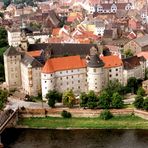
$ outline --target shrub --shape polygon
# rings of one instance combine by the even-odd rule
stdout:
[[[144,100],[142,96],[137,96],[135,99],[134,103],[133,103],[136,108],[139,109],[143,109],[143,104]]]
[[[64,118],[71,118],[72,117],[71,113],[65,110],[64,109],[61,113],[61,116]]]
[[[103,110],[100,114],[100,118],[104,120],[107,120],[112,118],[113,117],[112,113],[108,110]]]
[[[143,105],[143,109],[147,110],[148,112],[148,98],[146,98],[145,100],[144,98]]]

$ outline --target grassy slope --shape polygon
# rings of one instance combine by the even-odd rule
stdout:
[[[65,119],[56,117],[38,118],[27,118],[21,119],[18,123],[18,125],[26,126],[30,127],[34,127],[39,128],[39,127],[52,128],[107,128],[114,129],[118,128],[141,129],[148,129],[148,121],[145,120],[135,116],[116,116],[118,117],[114,117],[111,119],[106,121],[102,120],[98,117],[99,118],[77,118]]]

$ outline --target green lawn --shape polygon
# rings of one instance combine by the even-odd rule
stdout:
[[[55,129],[53,128],[99,128],[106,129],[104,128],[115,129],[123,128],[130,129],[148,129],[148,121],[135,116],[116,116],[111,119],[106,121],[99,118],[77,118],[65,119],[58,117],[36,118],[24,118],[20,120],[19,119],[18,125],[21,126],[26,126],[32,128],[38,128],[42,127]]]

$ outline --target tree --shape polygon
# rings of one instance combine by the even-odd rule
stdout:
[[[105,89],[110,96],[114,95],[113,94],[113,93],[118,92],[118,93],[123,95],[124,93],[124,86],[122,85],[121,84],[116,78],[115,80],[109,81],[106,88]]]
[[[133,56],[133,51],[132,53],[131,49],[129,49],[124,52],[124,53],[126,57],[130,57]]]
[[[138,89],[138,82],[136,78],[134,77],[130,77],[127,81],[127,86],[126,87],[130,89],[130,92],[136,93]]]
[[[94,91],[90,90],[92,91],[89,91],[88,95],[87,93],[88,100],[87,104],[88,108],[92,109],[96,107],[97,107],[97,102],[98,100],[96,94],[95,95]]]
[[[54,107],[55,106],[55,102],[62,98],[61,94],[55,90],[52,90],[48,91],[48,93],[46,95],[47,100],[48,98],[48,104],[50,107]]]
[[[100,118],[104,120],[107,120],[112,118],[113,116],[113,114],[108,110],[103,110],[100,114]]]
[[[86,93],[84,92],[83,91],[80,95],[80,106],[83,107],[87,107],[88,97]]]
[[[117,92],[113,94],[112,99],[111,106],[114,108],[118,108],[116,109],[122,108],[124,104],[121,96],[118,92]]]
[[[6,7],[11,3],[11,0],[3,0],[5,8]]]
[[[107,91],[102,91],[99,97],[99,104],[98,102],[99,107],[106,109],[110,108],[111,100],[109,94],[108,95]]]
[[[145,94],[145,90],[141,87],[139,87],[137,91],[137,95],[140,96],[144,96]]]
[[[6,103],[8,95],[8,92],[3,90],[0,90],[0,110],[3,108],[5,103]]]
[[[68,90],[65,92],[64,93],[62,97],[62,100],[63,104],[71,108],[71,106],[72,108],[75,102],[75,98],[74,94],[72,90]]]
[[[147,110],[148,112],[148,97],[144,99],[143,104],[143,109]]]
[[[143,104],[144,100],[142,96],[137,96],[135,99],[134,103],[133,103],[136,108],[139,109],[143,109]]]

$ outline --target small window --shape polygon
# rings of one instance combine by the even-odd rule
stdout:
[[[118,69],[115,70],[118,71]]]
[[[68,77],[65,78],[68,79]]]
[[[73,70],[70,71],[73,72]]]
[[[47,89],[47,87],[44,88]]]
[[[118,76],[118,74],[115,75]]]
[[[108,71],[111,72],[111,69]]]
[[[96,72],[96,69],[93,69],[93,72]]]
[[[108,75],[111,77],[112,77],[112,75]]]
[[[44,82],[47,83],[47,81]]]
[[[73,76],[70,77],[73,78]]]
[[[80,83],[80,80],[78,80],[78,83]]]
[[[62,72],[59,73],[62,74]]]
[[[62,80],[62,78],[59,79]]]
[[[78,89],[80,89],[80,86],[78,86]]]
[[[52,77],[52,74],[51,75]]]

